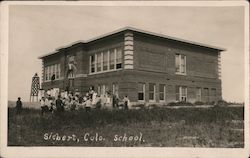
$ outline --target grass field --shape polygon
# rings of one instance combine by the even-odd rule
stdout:
[[[116,146],[134,146],[167,147],[211,147],[240,148],[244,147],[244,125],[243,121],[244,107],[212,107],[210,108],[181,108],[177,109],[165,108],[160,108],[133,110],[124,111],[120,110],[113,111],[105,110],[92,111],[88,114],[83,110],[72,112],[66,112],[61,116],[49,114],[42,116],[40,114],[40,110],[24,108],[20,115],[15,115],[15,109],[11,108],[8,109],[8,145],[13,146],[107,146],[111,147]]]

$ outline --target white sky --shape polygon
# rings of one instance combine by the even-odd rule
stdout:
[[[80,40],[86,40],[121,28],[127,26],[131,26],[140,29],[197,42],[222,47],[228,51],[222,52],[222,88],[223,98],[228,101],[244,102],[244,7],[182,7],[172,6],[150,7],[140,6],[128,7],[74,6],[11,6],[9,16],[9,74],[8,79],[9,93],[9,100],[15,100],[19,96],[25,101],[29,100],[31,81],[32,77],[37,71],[40,77],[42,64],[38,57],[53,51],[57,48],[74,42]]]

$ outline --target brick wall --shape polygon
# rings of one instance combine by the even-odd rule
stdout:
[[[153,71],[166,72],[171,74],[175,74],[175,54],[182,54],[186,56],[186,63],[187,75],[192,76],[203,77],[214,78],[218,78],[218,53],[214,50],[205,48],[201,48],[197,46],[196,47],[191,45],[187,46],[188,45],[178,42],[174,42],[169,40],[157,38],[153,38],[146,35],[138,34],[134,34],[134,52],[135,68],[142,70],[149,70]]]

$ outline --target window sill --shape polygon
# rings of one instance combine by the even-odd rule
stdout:
[[[120,71],[124,69],[121,68],[119,69],[109,70],[97,72],[91,73],[89,73],[89,75],[93,75],[105,73],[110,72]]]
[[[177,75],[181,75],[186,76],[188,74],[186,73],[180,73],[176,72],[175,74]]]
[[[55,81],[59,81],[63,79],[64,78],[59,78],[61,79],[56,79],[52,81],[52,80],[43,81],[43,83],[54,82]]]
[[[145,103],[145,100],[138,100],[139,103]]]
[[[156,103],[156,100],[149,100],[149,103]]]

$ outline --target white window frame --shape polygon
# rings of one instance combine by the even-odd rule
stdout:
[[[181,75],[186,75],[187,74],[186,67],[187,67],[186,62],[186,55],[180,54],[175,54],[175,67],[176,67],[177,66],[176,59],[177,59],[178,59],[178,63],[179,71],[176,71],[176,68],[175,68],[175,73]],[[184,68],[182,66],[182,57],[184,57]],[[177,55],[179,57],[177,58],[176,58]],[[184,69],[184,72],[182,72],[183,70]]]
[[[103,70],[103,67],[104,63],[103,65],[104,52],[98,52],[93,55],[90,55],[89,60],[89,75],[102,73],[107,72],[109,72],[121,70],[123,69],[123,52],[122,47],[116,47],[118,48],[113,48],[105,51],[105,53],[107,52],[108,59],[107,62],[107,70]],[[117,50],[120,49],[121,51],[121,68],[117,68]],[[114,68],[112,69],[110,69],[110,65],[111,49],[114,53]],[[101,70],[99,71],[97,71],[97,58],[100,53],[101,55],[101,60],[100,58],[101,62],[100,60],[101,66]],[[93,72],[91,71],[92,67],[91,60],[91,56],[95,56],[95,71]]]
[[[150,92],[151,94],[150,88],[149,89],[149,102],[155,102],[156,100],[156,84],[153,83],[150,83],[149,84],[149,88],[150,86],[150,84],[154,85],[153,86],[153,99],[150,99]]]
[[[161,102],[165,102],[166,100],[166,85],[164,84],[159,84],[159,101]],[[164,87],[163,92],[160,92],[160,86],[163,85],[163,89]],[[160,94],[163,93],[163,97],[164,96],[162,101],[160,98]]]
[[[51,78],[54,73],[55,76],[55,80],[59,80],[60,78],[61,72],[60,74],[61,69],[60,68],[60,64],[53,64],[51,65],[45,66],[44,69],[45,76],[44,77],[44,82],[48,82],[51,81]],[[57,75],[58,72],[58,77]]]
[[[143,86],[143,91],[139,91],[138,89],[137,95],[138,97],[139,92],[143,92],[143,100],[139,100],[139,96],[137,99],[138,99],[138,102],[145,102],[145,83],[139,83],[137,84],[142,84]]]

